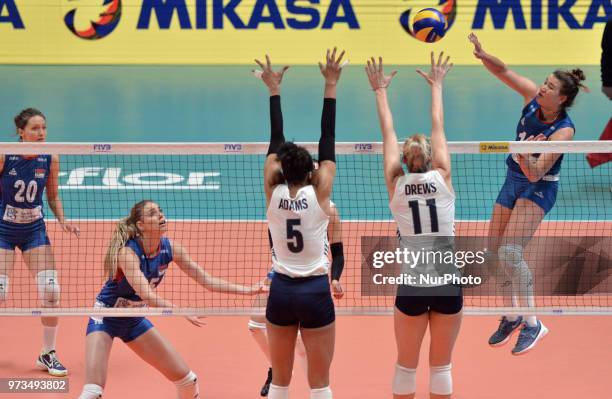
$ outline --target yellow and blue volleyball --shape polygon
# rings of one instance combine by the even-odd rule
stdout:
[[[413,33],[415,38],[423,42],[432,43],[437,41],[444,37],[447,27],[447,21],[443,14],[439,11],[433,8],[426,8],[419,11],[415,16],[413,20]]]

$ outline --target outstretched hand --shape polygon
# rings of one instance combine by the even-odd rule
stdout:
[[[384,75],[383,60],[380,56],[378,66],[375,59],[376,58],[372,57],[367,61],[367,65],[365,69],[372,89],[375,91],[379,89],[386,89],[390,84],[392,80],[397,73],[396,69],[389,75]]]
[[[336,85],[340,77],[342,70],[343,66],[345,66],[347,62],[341,63],[345,53],[344,49],[336,59],[337,48],[335,46],[331,54],[329,49],[327,49],[326,58],[326,63],[324,66],[320,61],[318,64],[321,72],[325,80],[326,85]]]
[[[255,76],[259,78],[265,83],[269,90],[271,95],[276,95],[280,94],[280,89],[282,81],[284,74],[289,68],[289,66],[285,66],[277,72],[272,69],[272,64],[268,55],[266,53],[266,64],[256,59],[255,61],[259,66],[262,70],[254,70],[252,71]]]
[[[192,324],[197,327],[201,327],[205,325],[207,324],[201,320],[207,318],[204,316],[186,316],[185,318]]]
[[[472,32],[468,36],[469,41],[474,45],[474,49],[473,53],[476,58],[481,59],[486,55],[485,51],[482,48],[482,46],[477,36]]]
[[[435,62],[433,50],[431,53],[431,69],[429,73],[426,73],[419,69],[417,69],[417,73],[421,75],[430,85],[438,84],[441,85],[445,77],[449,70],[454,66],[451,62],[449,65],[450,56],[447,56],[442,64],[442,60],[444,52],[441,52],[438,57],[437,63]]]

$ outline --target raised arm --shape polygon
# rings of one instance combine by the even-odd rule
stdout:
[[[50,173],[46,185],[46,193],[49,207],[56,217],[63,231],[73,233],[78,237],[80,232],[79,228],[66,223],[62,202],[59,195],[59,156],[54,155],[51,162]]]
[[[337,50],[335,47],[332,52],[328,49],[326,55],[326,64],[319,63],[319,67],[325,81],[324,92],[324,101],[321,122],[321,135],[318,148],[319,168],[313,178],[313,183],[316,189],[317,199],[324,209],[328,210],[329,206],[329,201],[331,194],[336,171],[335,146],[336,101],[336,92],[337,84],[340,78],[342,70],[341,62],[345,52],[343,51],[336,57]]]
[[[264,166],[264,189],[267,201],[269,203],[274,187],[282,181],[281,167],[277,154],[278,150],[285,141],[283,129],[283,120],[281,106],[280,90],[283,77],[289,66],[285,66],[279,71],[274,71],[269,57],[267,54],[265,66],[260,60],[254,60],[262,70],[253,70],[255,76],[260,78],[265,84],[269,91],[271,133],[270,136],[270,142],[266,160]]]
[[[484,51],[480,42],[475,34],[472,33],[467,37],[474,46],[474,50],[473,52],[476,58],[480,59],[484,66],[501,81],[514,90],[522,96],[525,104],[529,103],[537,94],[538,90],[538,86],[528,78],[524,77],[509,69],[503,61],[496,57]]]
[[[367,63],[366,70],[370,85],[376,96],[377,110],[383,138],[383,156],[385,180],[390,199],[394,191],[397,178],[404,174],[401,164],[401,159],[398,141],[394,127],[392,115],[388,101],[387,90],[393,78],[398,73],[394,70],[390,75],[386,76],[384,72],[382,57],[379,57],[379,63],[377,63],[373,56]]]
[[[214,292],[233,293],[244,295],[253,295],[263,291],[263,285],[257,285],[249,287],[232,283],[223,279],[212,276],[202,268],[194,261],[190,257],[186,250],[179,244],[172,242],[173,260],[183,272],[200,285],[209,290]]]
[[[433,52],[431,52],[431,71],[427,74],[419,69],[417,71],[427,82],[431,87],[431,111],[432,125],[431,136],[432,158],[432,168],[438,170],[444,179],[448,187],[452,190],[451,177],[451,165],[450,156],[444,130],[443,97],[443,81],[448,71],[452,68],[453,64],[449,64],[450,57],[448,57],[442,62],[444,52],[440,53],[436,63]]]

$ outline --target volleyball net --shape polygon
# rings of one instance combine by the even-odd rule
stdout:
[[[62,231],[46,201],[43,210],[61,288],[61,298],[58,307],[41,307],[36,279],[17,250],[14,263],[5,253],[1,266],[9,277],[7,299],[0,306],[0,315],[211,315],[225,315],[261,313],[263,308],[253,307],[254,297],[208,291],[184,274],[176,264],[171,264],[154,292],[174,304],[174,308],[94,308],[97,296],[108,277],[103,268],[103,260],[117,222],[128,215],[132,205],[147,198],[159,204],[168,222],[167,236],[185,248],[193,260],[212,275],[237,284],[256,285],[265,279],[271,266],[262,175],[268,143],[159,143],[153,144],[95,143],[2,143],[0,150],[6,161],[17,154],[55,154],[60,156],[59,191],[67,221],[81,230],[79,238]],[[456,196],[455,241],[485,255],[476,273],[483,282],[464,284],[466,312],[472,314],[522,313],[555,314],[612,314],[612,161],[591,170],[586,160],[587,153],[612,153],[612,141],[587,142],[449,142],[452,155],[452,182]],[[337,170],[332,197],[340,215],[346,263],[341,281],[346,295],[335,303],[338,314],[388,314],[392,311],[396,286],[392,283],[381,283],[380,269],[396,270],[375,265],[376,252],[393,252],[397,228],[389,210],[389,201],[384,180],[381,143],[337,143]],[[532,154],[563,153],[564,158],[560,173],[556,203],[531,240],[525,241],[525,259],[532,271],[537,308],[511,308],[506,279],[499,268],[490,268],[490,218],[498,194],[506,178],[508,153]],[[420,219],[423,230],[431,229],[434,216],[428,209],[429,203],[413,207],[412,217]],[[34,197],[24,181],[23,201]],[[18,178],[19,171],[5,168],[1,173]],[[316,143],[304,143],[315,158],[317,149]],[[10,227],[11,215],[5,210],[3,218]],[[462,268],[460,278],[471,268]],[[536,190],[532,195],[547,195]]]

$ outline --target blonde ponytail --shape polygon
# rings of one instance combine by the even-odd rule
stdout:
[[[139,202],[132,207],[129,217],[123,219],[118,222],[111,238],[104,260],[104,267],[105,275],[109,278],[113,278],[117,271],[117,260],[119,252],[129,240],[139,236],[140,232],[136,224],[136,223],[142,219],[143,210],[145,205],[153,201],[147,200]]]

